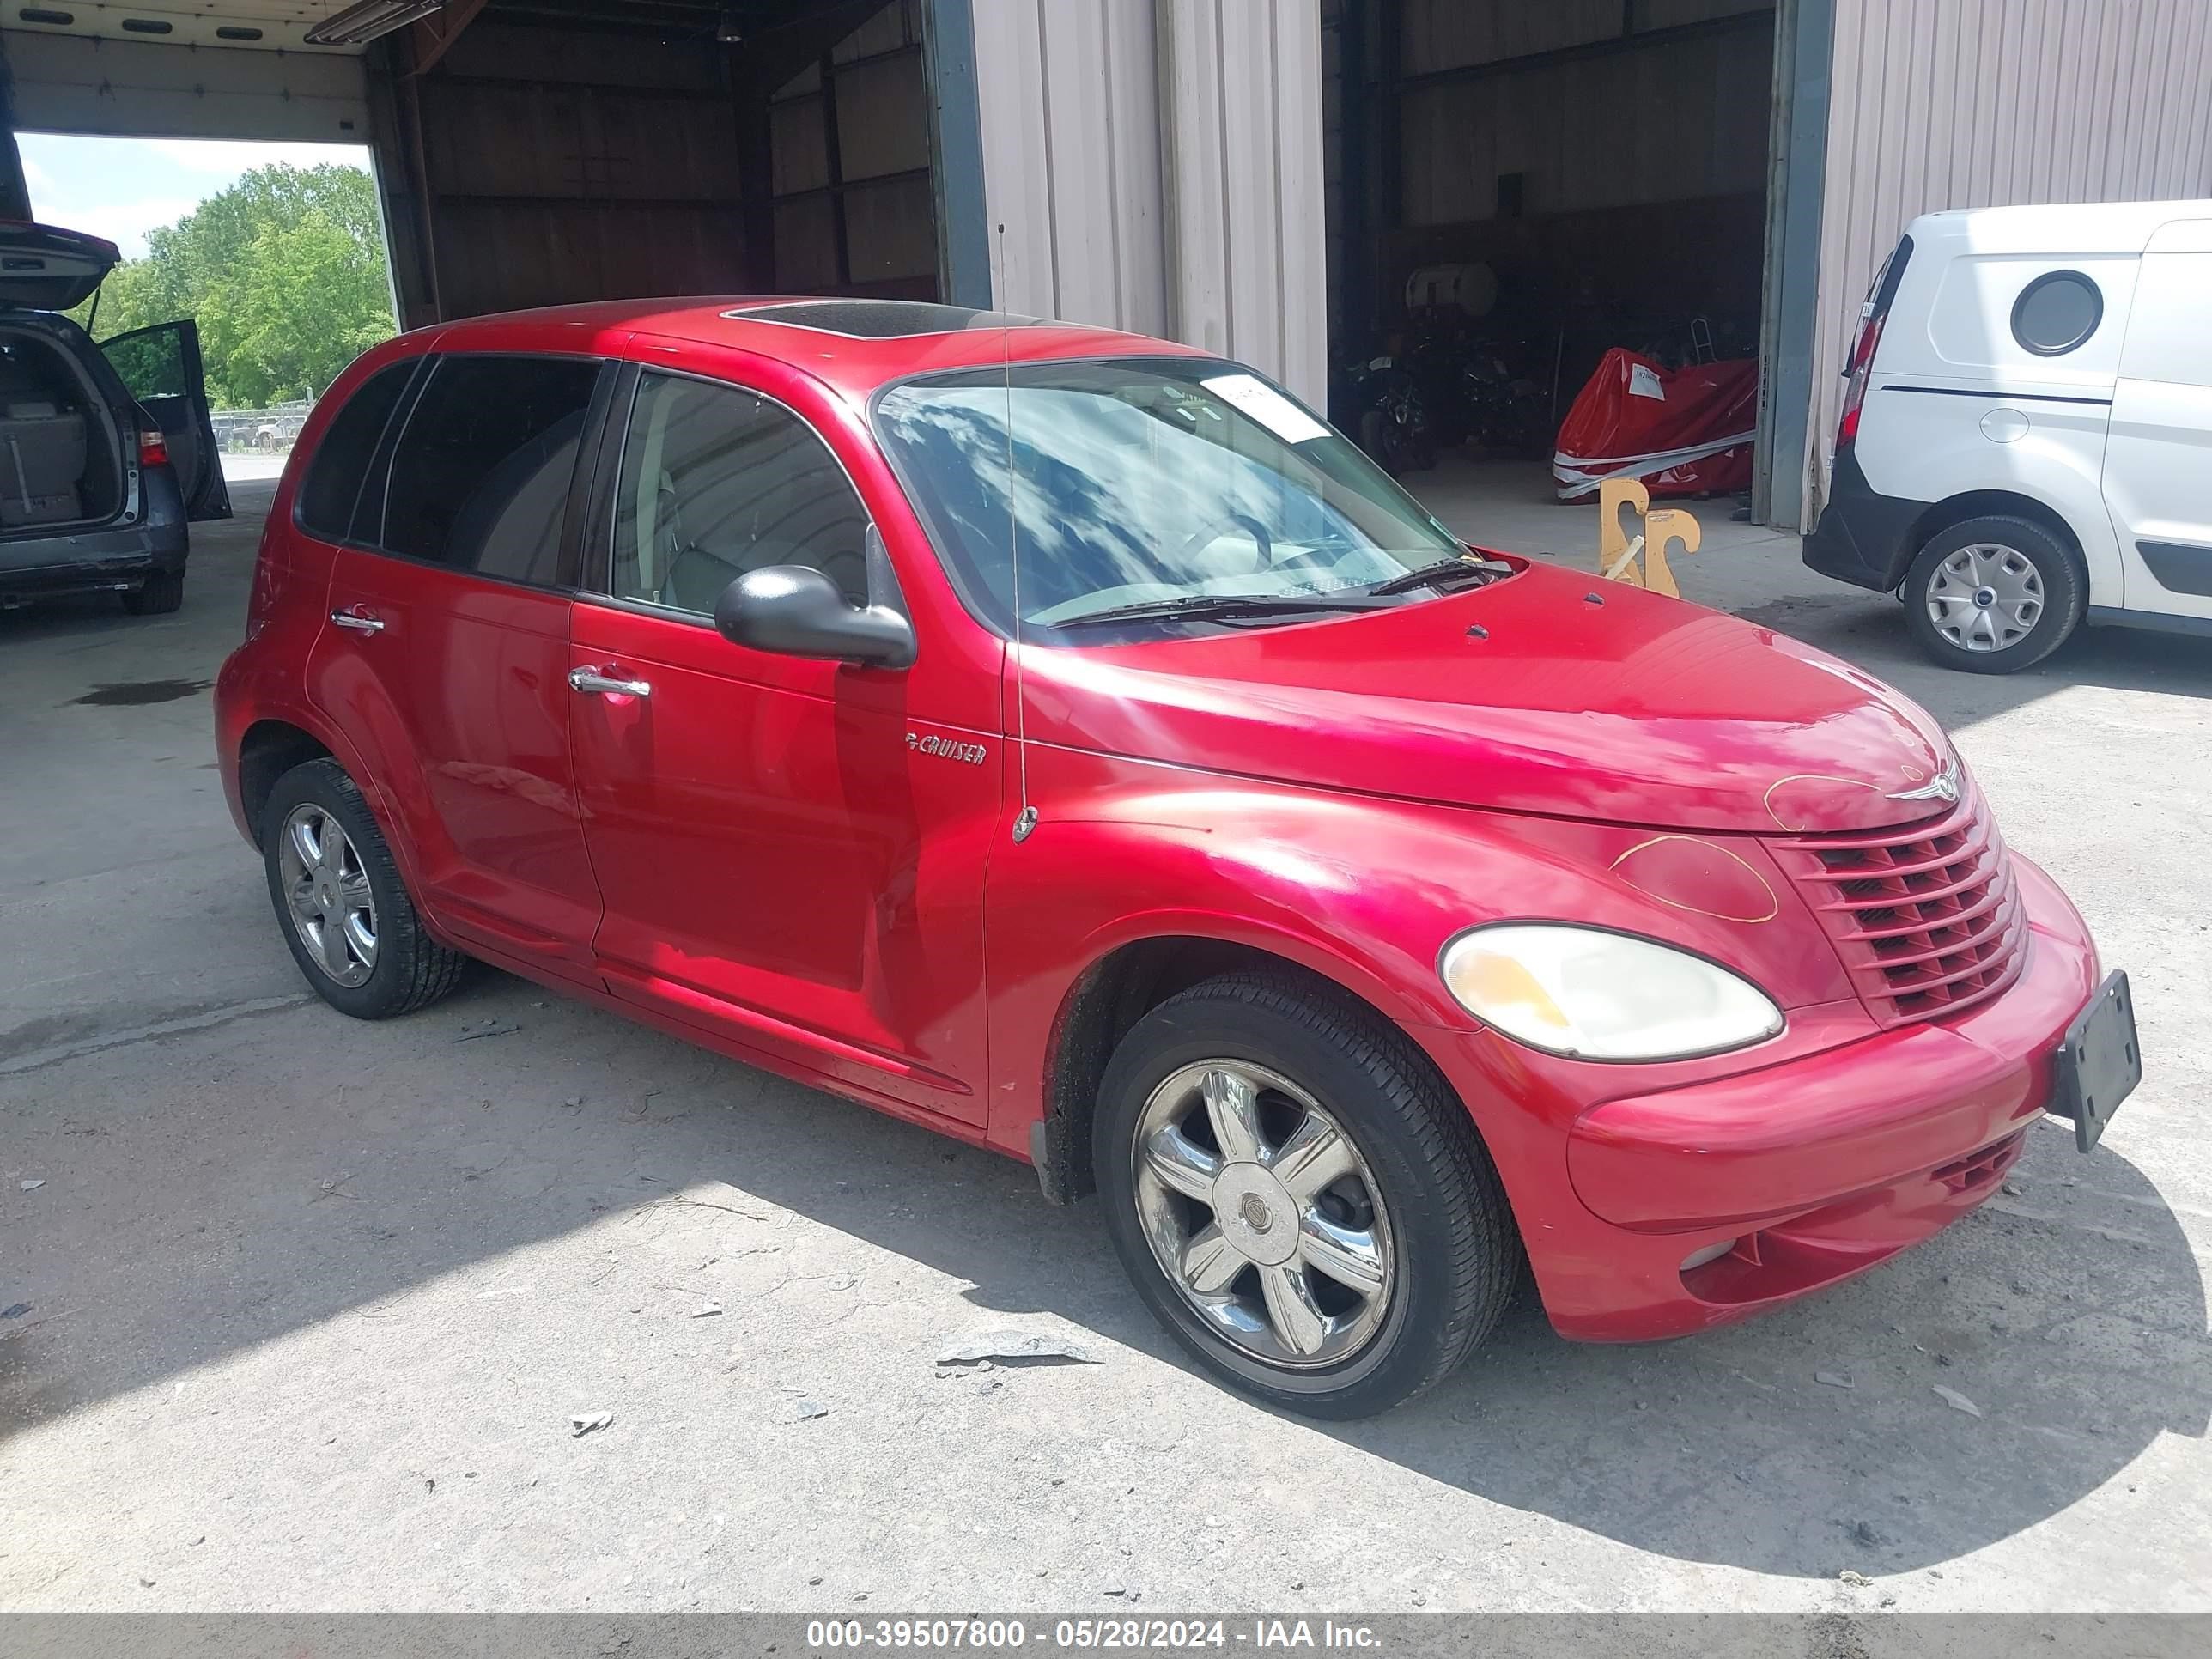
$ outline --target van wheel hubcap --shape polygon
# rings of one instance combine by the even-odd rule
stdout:
[[[1162,1082],[1145,1104],[1132,1150],[1136,1200],[1146,1237],[1161,1269],[1206,1327],[1246,1353],[1276,1366],[1305,1369],[1338,1364],[1365,1348],[1382,1327],[1396,1277],[1395,1248],[1377,1182],[1349,1135],[1306,1091],[1272,1070],[1243,1060],[1217,1060],[1185,1066]]]
[[[1956,550],[1937,565],[1927,590],[1927,609],[1937,631],[1951,646],[1978,654],[2002,650],[2027,636],[2042,616],[2045,606],[2043,584],[2034,564],[2017,550],[1996,544],[1976,544]]]
[[[374,969],[378,948],[377,915],[373,892],[358,852],[335,817],[319,805],[305,803],[288,815],[279,849],[280,873],[291,923],[319,969],[335,983],[350,988],[364,984]]]

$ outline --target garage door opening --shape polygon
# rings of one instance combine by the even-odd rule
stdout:
[[[194,357],[223,477],[233,483],[276,477],[313,402],[356,356],[397,331],[392,279],[369,150],[364,146],[19,132],[15,138],[33,218],[113,243],[123,260],[70,315],[100,341],[142,402],[194,394],[185,384]],[[189,341],[173,326],[190,323]]]
[[[413,31],[372,45],[368,68],[404,312],[410,324],[508,309],[599,299],[699,294],[825,293],[936,297],[938,258],[919,0],[817,5],[782,0],[720,4],[493,0],[433,56]]]
[[[362,37],[317,31],[345,9],[239,0],[145,0],[141,5],[8,8],[0,39],[12,80],[8,127],[109,136],[366,144],[373,156],[403,325],[562,302],[667,295],[820,293],[936,298],[940,267],[921,0],[454,0]]]
[[[1775,104],[1777,0],[1322,0],[1333,416],[1428,498],[1464,493],[1501,508],[1549,503],[1562,491],[1550,465],[1563,420],[1610,350],[1627,350],[1611,372],[1648,398],[1684,366],[1715,363],[1746,434],[1755,425]],[[1703,488],[1721,484],[1720,519],[1751,486],[1748,443],[1729,467],[1705,469]],[[1409,417],[1426,425],[1418,441],[1406,441]]]

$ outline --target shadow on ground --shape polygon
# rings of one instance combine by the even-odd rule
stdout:
[[[1046,1208],[1025,1170],[619,1022],[489,975],[449,1005],[395,1026],[361,1026],[314,1005],[248,1015],[179,1039],[175,1066],[116,1073],[123,1047],[3,1077],[8,1141],[50,1175],[47,1190],[15,1200],[3,1299],[33,1303],[0,1340],[0,1430],[8,1434],[95,1400],[153,1383],[527,1244],[714,1180],[973,1285],[970,1299],[997,1314],[1049,1313],[1162,1358],[1181,1361],[1118,1276],[1094,1207]],[[2014,1195],[1864,1279],[1753,1324],[1657,1347],[1601,1348],[1563,1344],[1525,1303],[1460,1376],[1391,1416],[1332,1431],[1348,1444],[1469,1492],[1668,1556],[1811,1577],[1936,1565],[2037,1524],[2112,1480],[2162,1431],[2202,1437],[2212,1404],[2203,1286],[2189,1243],[2150,1184],[2110,1150],[2081,1160],[2055,1124],[2034,1132]],[[459,1042],[462,1024],[494,1014],[522,1028],[507,1036]],[[1937,1383],[1972,1399],[1979,1418],[1944,1404]]]
[[[378,1320],[400,1295],[605,1219],[641,1216],[709,1179],[966,1283],[991,1316],[1049,1313],[1171,1364],[1181,1359],[1119,1276],[1094,1206],[1047,1208],[1026,1170],[489,973],[434,1012],[386,1026],[358,1025],[301,998],[246,850],[235,842],[197,763],[184,763],[131,836],[143,862],[0,894],[58,960],[9,972],[115,974],[110,956],[147,965],[129,1004],[16,1026],[0,1064],[0,1439],[343,1316]],[[1524,1303],[1462,1373],[1398,1413],[1330,1432],[1342,1443],[1467,1492],[1668,1557],[1814,1577],[1935,1565],[2035,1526],[2112,1481],[2164,1431],[2202,1437],[2212,1411],[2204,1288],[2189,1239],[2154,1187],[2110,1147],[2087,1160],[2049,1123],[2033,1131],[2012,1194],[1875,1274],[1755,1323],[1660,1347],[1569,1346]],[[2184,644],[2117,632],[2087,636],[2032,678],[1990,682],[1914,666],[1891,605],[1847,598],[1775,602],[1753,616],[1895,676],[1956,725],[2075,682],[2205,690],[2212,678]],[[236,633],[250,538],[240,525],[228,567],[211,559],[175,632],[100,656],[132,622],[97,602],[0,618],[0,639],[54,704],[127,678],[112,656],[143,654],[146,677],[204,678]],[[549,1304],[485,1304],[560,1340],[605,1343],[623,1310],[579,1283]],[[180,704],[87,710],[118,765],[161,759]],[[458,1343],[421,1363],[510,1379],[517,1356]],[[240,1455],[279,1459],[293,1450],[245,1422]],[[1306,1431],[1288,1425],[1257,1444],[1290,1458]],[[493,1015],[515,1031],[465,1042],[462,1026]],[[1116,1396],[1139,1411],[1158,1389],[1140,1376]],[[164,848],[188,834],[196,863],[162,862]],[[1945,1404],[1938,1384],[1972,1400],[1979,1417]],[[0,823],[44,834],[21,811]],[[395,1323],[389,1343],[425,1340]]]

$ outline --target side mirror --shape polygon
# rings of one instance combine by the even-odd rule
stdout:
[[[900,611],[878,602],[861,608],[849,604],[827,574],[807,566],[782,565],[762,568],[735,579],[718,597],[714,615],[718,631],[734,643],[758,651],[804,658],[840,660],[863,665],[896,669],[908,667],[915,660],[916,643],[912,624]]]

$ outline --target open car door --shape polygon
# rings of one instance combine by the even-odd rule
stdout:
[[[231,507],[212,425],[196,323],[185,319],[140,329],[100,342],[100,348],[133,398],[158,424],[164,434],[191,520],[194,521],[231,517]]]

